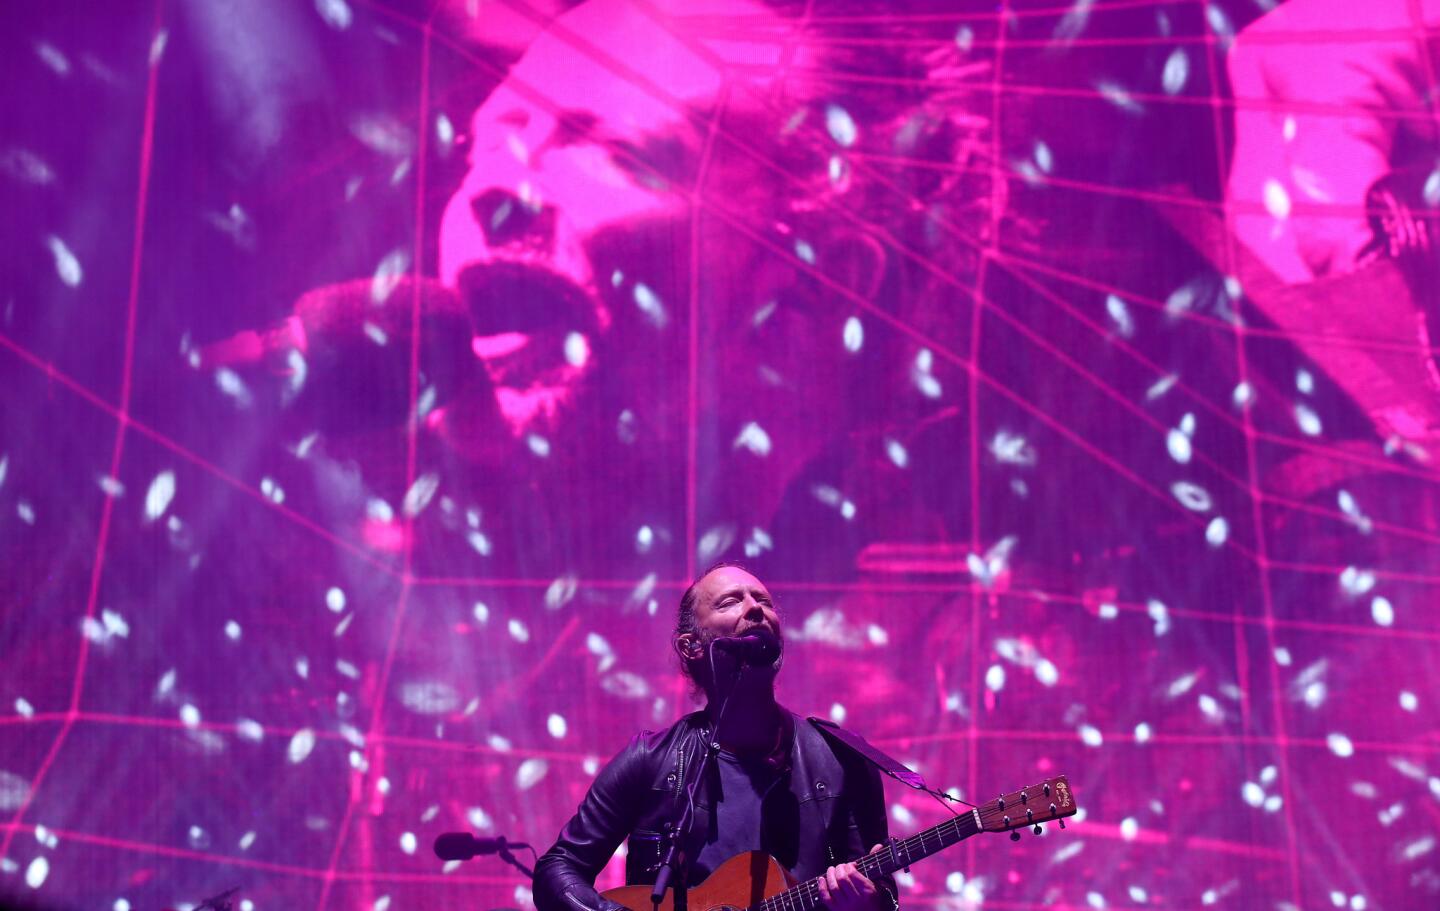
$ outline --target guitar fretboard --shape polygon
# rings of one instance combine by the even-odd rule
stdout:
[[[893,841],[879,850],[856,861],[857,869],[868,878],[892,873],[953,845],[981,830],[975,812],[957,816],[902,840]],[[811,879],[754,905],[749,911],[811,911],[822,904],[817,880]]]

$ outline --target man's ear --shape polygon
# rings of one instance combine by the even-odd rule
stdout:
[[[703,651],[698,638],[694,633],[683,633],[673,639],[673,646],[682,661],[689,661],[700,657]]]

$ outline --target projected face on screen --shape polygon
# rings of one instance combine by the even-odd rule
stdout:
[[[766,473],[764,487],[752,489],[751,522],[765,521],[778,503],[784,479],[823,445],[840,379],[847,308],[821,302],[824,297],[872,298],[885,256],[855,228],[807,214],[843,179],[821,149],[792,135],[807,117],[813,134],[825,109],[802,76],[783,85],[785,67],[810,68],[816,52],[769,9],[745,2],[717,2],[686,11],[687,16],[738,16],[754,22],[757,38],[720,40],[691,28],[686,17],[665,18],[629,3],[592,2],[575,9],[538,38],[471,118],[469,171],[447,205],[440,226],[439,279],[460,293],[476,322],[475,354],[486,364],[505,423],[516,437],[557,436],[606,422],[666,453],[671,471],[683,471],[685,415],[694,408],[720,414],[720,432],[771,452],[786,469]],[[687,374],[693,347],[731,368],[720,386]],[[805,273],[816,268],[826,272],[828,290]]]
[[[557,422],[591,368],[597,339],[612,329],[616,308],[636,309],[657,329],[684,319],[689,221],[698,163],[698,136],[686,119],[686,107],[714,104],[723,80],[719,68],[631,5],[586,4],[538,39],[472,117],[468,174],[447,205],[440,229],[439,280],[460,290],[476,321],[475,351],[493,375],[504,416],[516,432]],[[579,41],[642,67],[643,88],[577,49]],[[523,353],[529,363],[515,370],[513,363]]]

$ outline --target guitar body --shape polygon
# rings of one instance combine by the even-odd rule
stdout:
[[[1056,819],[1063,830],[1064,819],[1079,812],[1066,776],[1055,776],[1029,788],[1011,793],[903,839],[894,839],[855,861],[857,872],[873,879],[877,875],[890,874],[980,832],[1010,832],[1018,839],[1018,830],[1032,828],[1039,834],[1042,823]],[[799,885],[775,860],[759,850],[738,854],[720,865],[706,880],[686,892],[687,911],[823,911],[817,879]],[[657,911],[651,905],[651,885],[633,885],[605,891],[602,896],[632,911]],[[658,907],[658,911],[676,911],[672,889]]]
[[[742,911],[793,886],[796,882],[774,859],[759,850],[736,855],[723,863],[705,881],[687,891],[688,911]],[[620,904],[633,911],[652,911],[651,895],[652,887],[648,885],[635,885],[612,889],[602,893],[604,897]],[[667,893],[658,911],[674,911],[674,893],[672,889]]]

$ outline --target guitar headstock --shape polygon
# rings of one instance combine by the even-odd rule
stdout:
[[[1066,776],[1060,775],[1045,780],[1038,784],[1009,793],[979,806],[977,810],[982,830],[989,832],[1013,831],[1012,838],[1019,839],[1018,829],[1033,826],[1036,834],[1040,834],[1040,824],[1052,820],[1058,820],[1061,828],[1065,828],[1064,819],[1077,813],[1078,808]]]

